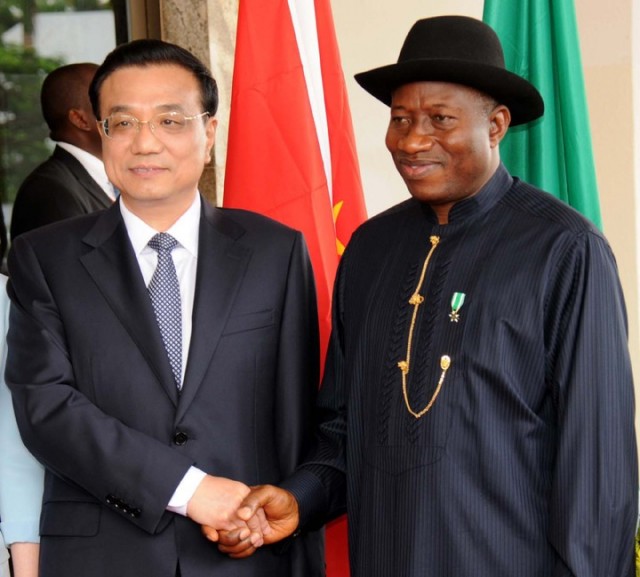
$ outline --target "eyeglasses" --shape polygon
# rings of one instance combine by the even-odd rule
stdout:
[[[133,138],[140,130],[141,125],[148,124],[152,132],[157,136],[171,136],[179,134],[185,131],[189,121],[209,115],[208,111],[192,116],[187,116],[182,113],[175,111],[170,111],[157,114],[149,120],[145,121],[141,121],[134,116],[122,113],[115,113],[98,122],[103,134],[110,139],[115,139],[119,140]]]

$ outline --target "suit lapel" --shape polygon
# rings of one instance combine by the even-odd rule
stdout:
[[[221,336],[251,255],[251,250],[237,241],[244,233],[244,229],[239,225],[227,219],[204,200],[200,225],[198,258],[191,341],[181,398],[177,418],[180,419],[194,398],[202,383]]]
[[[83,241],[94,248],[80,258],[82,263],[94,281],[116,316],[134,341],[172,401],[177,404],[178,395],[168,359],[136,257],[130,243],[118,203],[101,214],[92,230],[87,234]]]

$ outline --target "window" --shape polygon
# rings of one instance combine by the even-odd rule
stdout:
[[[5,224],[9,224],[12,204],[19,186],[29,172],[50,155],[53,146],[47,136],[48,131],[41,114],[39,98],[42,81],[48,72],[61,65],[77,62],[94,62],[99,64],[116,44],[127,40],[126,7],[124,0],[5,0],[0,7],[0,194]]]

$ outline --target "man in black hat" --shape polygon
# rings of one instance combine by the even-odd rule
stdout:
[[[256,489],[239,513],[245,517],[262,504],[273,527],[266,542],[320,525],[347,509],[351,568],[353,577],[489,577],[632,576],[638,488],[633,386],[628,352],[625,309],[613,255],[605,238],[591,223],[560,201],[510,175],[500,161],[499,145],[509,126],[530,122],[543,114],[543,102],[535,87],[505,69],[501,45],[495,33],[482,22],[464,17],[440,17],[417,21],[406,40],[397,63],[360,74],[355,78],[369,92],[390,106],[391,116],[385,143],[413,198],[370,220],[357,231],[343,257],[335,287],[332,336],[318,408],[317,448],[281,489],[269,486]],[[222,550],[238,558],[252,553],[254,547],[224,535]]]

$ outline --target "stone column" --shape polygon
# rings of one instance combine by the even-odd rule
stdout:
[[[208,19],[208,4],[200,0],[160,0],[160,23],[162,39],[179,45],[189,50],[211,68],[209,28]],[[217,199],[216,188],[216,180],[215,158],[217,154],[217,149],[215,145],[212,154],[212,162],[206,166],[200,182],[200,190],[205,197],[215,204]]]

